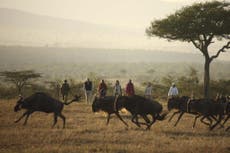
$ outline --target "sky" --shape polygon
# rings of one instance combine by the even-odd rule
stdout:
[[[42,15],[61,18],[88,22],[103,25],[115,26],[117,27],[135,29],[137,33],[143,34],[141,39],[136,43],[132,43],[127,40],[127,45],[124,41],[113,48],[136,48],[135,44],[139,44],[138,49],[142,48],[145,49],[170,49],[182,51],[187,52],[192,52],[196,50],[192,45],[187,43],[177,42],[170,43],[165,40],[156,38],[152,38],[152,40],[146,37],[145,33],[145,29],[150,25],[150,22],[156,19],[164,18],[168,15],[173,13],[184,6],[190,5],[196,2],[200,2],[211,1],[209,0],[0,0],[0,8],[9,8],[16,9],[37,14]]]
[[[99,24],[103,24],[121,26],[135,27],[140,28],[146,27],[152,19],[161,18],[166,16],[185,5],[191,4],[195,2],[201,2],[205,0],[0,0],[0,7],[5,8],[12,8],[30,12],[38,14],[46,15],[56,17],[60,17],[68,19],[78,20],[96,23]]]

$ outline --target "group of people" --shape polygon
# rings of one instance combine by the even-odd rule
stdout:
[[[84,83],[83,88],[85,92],[86,102],[86,103],[90,103],[92,95],[93,89],[92,81],[90,81],[87,77],[87,79]],[[101,81],[98,86],[97,90],[98,92],[99,98],[104,98],[106,96],[108,87],[107,86],[104,80],[101,80]],[[127,96],[131,96],[135,94],[134,86],[131,79],[130,81],[129,79],[128,85],[127,83],[125,92]],[[121,96],[122,94],[122,90],[119,80],[116,80],[116,82],[114,86],[114,90],[113,92],[114,96]]]
[[[87,80],[84,82],[83,87],[85,94],[86,103],[90,103],[93,92],[93,84],[92,82],[88,77]],[[97,90],[98,92],[99,98],[103,98],[106,96],[107,92],[107,86],[104,80],[101,80],[101,81],[98,86]],[[68,94],[70,90],[70,87],[66,79],[64,82],[62,85],[61,89],[62,97],[64,101],[67,101]],[[133,84],[131,79],[130,79],[125,88],[125,95],[127,96],[131,96],[135,95],[135,93],[134,84]],[[119,80],[116,80],[113,90],[113,95],[116,96],[121,96],[122,94],[122,89]],[[152,84],[149,82],[146,87],[145,92],[145,96],[147,99],[151,99],[152,95],[152,89],[153,91]],[[168,95],[169,97],[176,96],[179,94],[178,90],[174,82],[172,85],[169,90]]]

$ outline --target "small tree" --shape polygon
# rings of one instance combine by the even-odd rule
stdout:
[[[41,77],[40,73],[37,73],[32,70],[24,70],[22,71],[6,71],[0,72],[0,76],[4,77],[4,80],[7,82],[13,83],[16,87],[18,91],[18,94],[22,94],[22,90],[25,85],[27,85],[30,80],[33,79]]]
[[[225,51],[230,48],[230,3],[215,1],[210,2],[193,4],[192,6],[185,7],[164,19],[160,20],[156,20],[152,22],[150,27],[146,29],[146,33],[150,36],[156,36],[170,40],[177,40],[185,42],[192,42],[195,47],[203,54],[205,59],[204,70],[204,97],[208,99],[210,97],[209,93],[210,75],[210,63],[219,56],[220,53]],[[218,40],[226,39],[226,44],[221,47],[214,55],[210,55],[209,49],[208,48],[215,38]]]

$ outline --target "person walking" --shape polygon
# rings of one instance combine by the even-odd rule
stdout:
[[[68,98],[68,94],[70,90],[70,87],[67,81],[68,80],[64,80],[64,84],[63,82],[61,89],[61,93],[63,98],[63,101],[67,102]]]
[[[175,84],[176,83],[172,83],[172,85],[169,90],[168,93],[168,97],[174,97],[178,96],[179,93],[177,88]]]
[[[86,78],[88,79],[84,82],[83,87],[85,94],[85,99],[87,104],[90,104],[92,95],[92,91],[93,87],[92,81],[89,80],[89,78]]]
[[[134,87],[134,83],[133,85],[131,78],[126,86],[126,95],[129,96],[133,96],[135,94]]]
[[[147,99],[151,99],[152,95],[152,86],[150,82],[149,82],[145,90],[145,96]]]
[[[122,94],[122,90],[120,85],[119,80],[116,80],[116,82],[114,88],[114,96],[121,96]]]
[[[99,98],[104,98],[106,95],[107,90],[107,86],[104,81],[105,80],[102,80],[98,87]]]

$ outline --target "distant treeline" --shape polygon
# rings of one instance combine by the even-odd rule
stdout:
[[[149,80],[157,79],[160,80],[168,74],[178,76],[185,75],[189,72],[189,67],[193,67],[198,71],[197,73],[199,80],[203,80],[203,58],[201,54],[156,51],[136,50],[126,50],[104,49],[95,49],[73,48],[60,48],[38,47],[6,47],[0,46],[0,71],[10,70],[25,70],[32,69],[42,74],[48,80],[52,80],[69,78],[73,78],[77,80],[82,80],[86,78],[90,72],[92,72],[105,79],[127,79],[131,78],[136,80],[139,83]],[[224,79],[230,79],[230,73],[229,69],[230,65],[230,61],[214,61],[211,65],[211,79],[215,80]]]
[[[191,66],[187,73],[181,75],[169,74],[159,79],[152,79],[143,81],[140,83],[133,81],[135,86],[136,94],[140,95],[144,95],[144,90],[147,83],[151,82],[153,87],[153,98],[162,99],[166,99],[169,88],[172,82],[176,83],[176,85],[179,90],[179,95],[184,95],[191,96],[192,94],[197,98],[202,97],[203,93],[203,83],[199,81],[198,72]],[[25,96],[31,95],[32,93],[40,91],[48,93],[54,97],[59,98],[61,97],[60,92],[60,88],[63,81],[62,79],[48,80],[43,77],[36,81],[28,83],[23,89],[22,93]],[[222,79],[223,80],[211,80],[211,97],[214,98],[217,94],[217,93],[225,95],[230,95],[230,79],[226,80]],[[1,79],[0,86],[0,98],[5,99],[18,97],[18,92],[16,88],[13,84],[4,82]],[[77,94],[83,95],[84,93],[82,88],[84,80],[79,81],[79,80],[69,77],[68,76],[68,81],[70,85],[71,90],[69,95],[73,96]],[[97,93],[97,88],[100,81],[102,79],[100,75],[91,72],[87,76],[93,81],[94,93]],[[113,95],[113,88],[116,78],[114,79],[109,79],[105,81],[108,87],[108,95]],[[124,89],[126,83],[123,80],[122,87]]]

